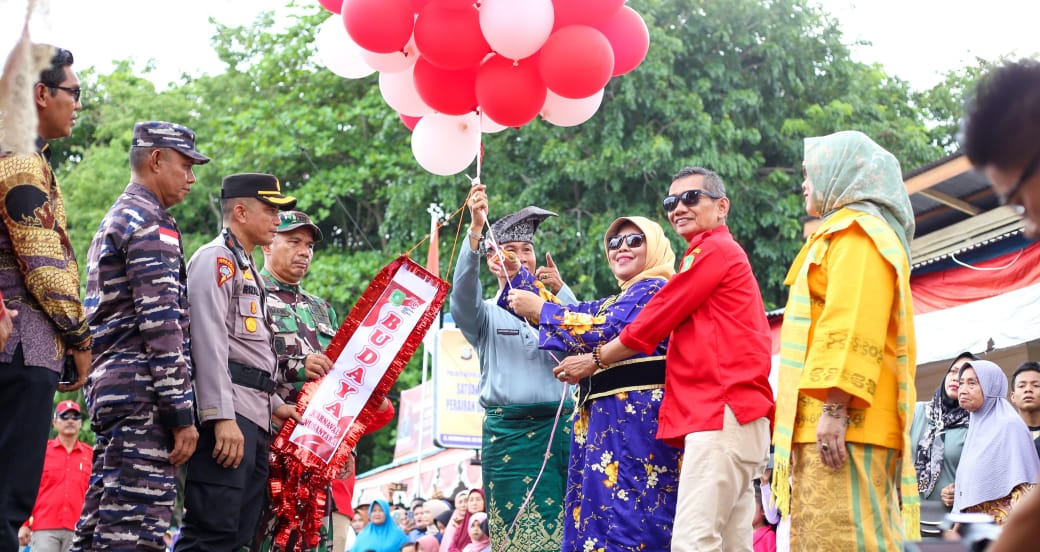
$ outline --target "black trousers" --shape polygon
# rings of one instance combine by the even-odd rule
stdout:
[[[21,344],[16,349],[10,363],[0,363],[0,552],[13,552],[18,550],[17,531],[30,515],[35,502],[41,478],[58,374],[44,367],[26,366]]]
[[[195,453],[187,463],[184,504],[185,511],[175,551],[229,552],[248,545],[252,540],[267,500],[269,434],[258,426],[238,414],[236,420],[245,440],[243,458],[238,468],[225,468],[219,465],[212,456],[215,445],[213,425],[207,424],[199,429],[199,439]]]

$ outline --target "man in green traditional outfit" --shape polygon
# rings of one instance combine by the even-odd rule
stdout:
[[[479,278],[484,227],[487,221],[487,197],[482,184],[474,189],[468,204],[471,218],[468,234],[468,247],[463,246],[455,269],[449,307],[456,324],[478,353],[481,375],[479,401],[485,409],[482,443],[482,473],[492,548],[497,552],[557,552],[561,549],[563,509],[569,456],[570,426],[568,422],[573,405],[569,398],[558,420],[555,415],[566,386],[552,375],[557,362],[551,352],[539,350],[537,330],[524,321],[496,305],[493,299],[485,302]],[[573,293],[562,283],[550,257],[546,257],[548,266],[535,268],[534,234],[539,224],[554,213],[535,207],[526,207],[499,220],[492,228],[492,234],[503,254],[514,256],[566,304],[577,303]],[[524,502],[537,478],[550,438],[554,432],[549,459],[529,502]],[[488,266],[500,279],[500,292],[505,280],[496,256],[492,255]]]

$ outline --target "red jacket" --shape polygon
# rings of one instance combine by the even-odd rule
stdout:
[[[36,501],[32,513],[31,530],[74,530],[82,510],[91,472],[92,456],[92,448],[77,440],[70,453],[57,437],[47,442],[43,472]]]
[[[763,417],[773,418],[774,400],[768,379],[771,368],[771,344],[769,328],[758,285],[745,252],[733,238],[726,225],[694,235],[680,265],[680,270],[647,304],[637,318],[622,331],[619,338],[626,347],[649,354],[666,337],[670,336],[666,359],[665,394],[660,408],[658,437],[679,447],[688,433],[723,429],[724,406],[728,405],[741,425]]]

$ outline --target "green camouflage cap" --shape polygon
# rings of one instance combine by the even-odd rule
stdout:
[[[311,230],[316,241],[323,241],[323,235],[318,226],[313,223],[310,217],[301,211],[294,210],[292,211],[284,211],[279,213],[280,224],[276,232],[281,233],[291,231],[301,227],[306,227]]]

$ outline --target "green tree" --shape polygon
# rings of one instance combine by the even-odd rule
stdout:
[[[928,132],[932,142],[943,148],[946,152],[951,153],[959,149],[957,139],[965,104],[980,79],[1004,60],[988,61],[977,57],[974,65],[947,72],[940,83],[927,90],[914,93],[912,97],[914,103],[919,106],[924,117],[932,124]]]
[[[646,215],[668,225],[660,204],[675,171],[686,165],[704,165],[721,173],[733,202],[729,227],[748,251],[769,309],[783,305],[787,293],[781,281],[800,242],[802,137],[849,129],[863,130],[893,151],[907,169],[933,160],[951,141],[924,123],[939,116],[934,112],[922,113],[906,82],[887,76],[881,68],[852,61],[835,20],[806,0],[715,0],[711,1],[631,0],[651,31],[651,50],[639,69],[609,82],[599,114],[579,127],[559,128],[541,121],[485,137],[482,179],[488,186],[493,219],[532,203],[562,214],[540,230],[539,253],[550,252],[579,297],[601,297],[617,288],[602,255],[602,233],[613,218],[624,215]],[[73,139],[66,141],[61,180],[68,194],[75,247],[82,256],[98,221],[127,180],[126,153],[133,121],[164,118],[188,125],[198,132],[198,147],[214,160],[197,171],[198,181],[185,202],[173,209],[183,233],[188,256],[221,226],[217,203],[221,177],[234,172],[272,172],[318,222],[327,239],[319,248],[305,287],[330,300],[343,316],[381,266],[413,247],[429,232],[427,205],[436,202],[449,214],[462,205],[470,186],[466,176],[440,177],[425,173],[412,158],[407,130],[381,98],[374,77],[356,80],[341,79],[317,65],[312,35],[327,13],[310,6],[296,9],[291,26],[273,33],[273,17],[266,13],[249,26],[231,27],[215,23],[213,46],[228,67],[222,75],[183,79],[160,92],[125,63],[106,76],[83,72],[90,93]],[[392,430],[365,439],[359,449],[363,468],[389,461],[393,441]],[[463,211],[442,230],[441,263],[446,278],[458,224],[469,224]],[[413,387],[420,378],[417,355],[394,389]],[[672,235],[674,249],[682,253],[686,243]]]

